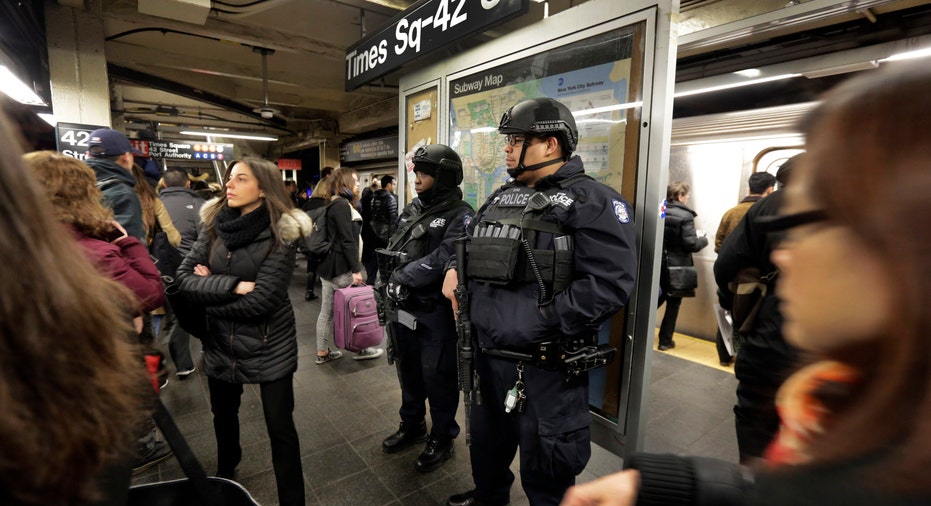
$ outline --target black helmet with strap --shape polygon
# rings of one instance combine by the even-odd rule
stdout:
[[[463,180],[463,174],[461,158],[452,148],[442,144],[430,144],[417,149],[412,159],[414,170],[429,175],[435,179],[434,186],[425,192],[418,193],[419,197],[426,205],[436,197],[444,197],[449,193],[453,192]]]
[[[507,171],[514,178],[525,171],[537,170],[546,166],[566,161],[577,146],[578,140],[578,131],[574,117],[569,109],[562,103],[554,99],[544,97],[522,101],[508,109],[502,117],[498,127],[498,132],[502,134],[525,134],[525,138],[522,151],[516,169]],[[524,156],[532,136],[553,136],[557,138],[562,149],[563,158],[540,163],[529,166],[523,166]]]

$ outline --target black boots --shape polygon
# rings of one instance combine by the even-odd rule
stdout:
[[[463,493],[450,496],[445,504],[448,506],[486,506],[486,504],[478,500],[474,497],[475,490],[471,490]],[[505,502],[505,506],[509,503]]]
[[[415,464],[416,470],[423,473],[431,472],[437,469],[447,460],[453,456],[454,452],[454,447],[453,440],[450,439],[430,437],[427,441],[426,448],[419,456]]]
[[[414,425],[402,421],[397,432],[387,438],[383,442],[383,451],[388,454],[395,453],[410,447],[417,443],[421,443],[427,440],[426,429],[426,424],[424,420],[418,424]]]

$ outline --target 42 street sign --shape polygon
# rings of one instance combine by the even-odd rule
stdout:
[[[374,34],[349,47],[346,54],[346,91],[351,91],[395,69],[421,55],[510,19],[529,10],[529,0],[424,0],[406,10]]]

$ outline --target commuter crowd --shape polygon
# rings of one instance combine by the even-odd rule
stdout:
[[[635,209],[620,193],[585,173],[574,114],[559,100],[539,97],[512,104],[498,124],[508,179],[475,209],[462,198],[463,161],[453,147],[441,144],[419,145],[410,158],[415,196],[399,211],[396,178],[388,174],[361,191],[359,173],[349,167],[323,168],[315,188],[300,190],[270,161],[250,156],[230,163],[213,195],[199,172],[175,168],[148,174],[125,134],[106,128],[90,133],[86,161],[47,151],[22,154],[13,125],[0,116],[0,137],[9,148],[0,155],[0,336],[0,504],[127,505],[132,475],[171,458],[173,449],[160,438],[152,416],[160,391],[200,370],[206,376],[216,449],[215,476],[235,481],[244,458],[240,413],[245,385],[257,385],[280,505],[303,505],[307,499],[295,410],[298,324],[289,292],[299,252],[307,263],[305,302],[319,299],[313,363],[324,368],[347,352],[363,363],[385,356],[396,367],[401,394],[398,429],[379,443],[384,454],[423,448],[410,465],[419,473],[433,473],[455,455],[457,438],[467,442],[473,486],[448,496],[447,506],[509,505],[517,457],[520,483],[531,505],[774,504],[929,504],[931,497],[925,464],[931,464],[931,353],[922,341],[929,324],[922,291],[931,271],[931,244],[919,225],[931,212],[931,142],[925,125],[931,113],[931,69],[902,65],[850,80],[829,93],[801,126],[806,136],[805,152],[785,162],[776,175],[752,174],[746,198],[722,217],[714,243],[719,304],[733,322],[733,333],[719,333],[717,347],[721,365],[734,364],[738,382],[734,409],[741,464],[695,456],[636,454],[626,457],[622,471],[589,483],[575,485],[591,454],[588,372],[609,364],[620,351],[597,341],[598,328],[631,301],[640,261]],[[658,333],[658,350],[671,350],[681,299],[694,296],[698,284],[692,255],[710,242],[695,226],[688,182],[672,181],[667,190],[657,306],[666,305]],[[353,339],[374,323],[383,346]],[[347,314],[346,294],[361,287],[364,299]],[[34,261],[15,262],[26,250]]]

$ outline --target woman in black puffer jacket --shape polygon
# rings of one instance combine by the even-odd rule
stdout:
[[[666,309],[659,331],[659,349],[663,351],[675,347],[673,336],[680,305],[683,297],[694,297],[697,286],[697,277],[688,278],[694,282],[684,285],[670,277],[670,267],[684,267],[695,274],[692,253],[699,251],[708,245],[708,239],[704,236],[698,236],[694,224],[695,212],[687,206],[690,188],[686,182],[677,181],[668,185],[666,214],[664,228],[664,255],[662,263],[661,280],[662,295],[658,303],[666,302]]]
[[[225,196],[205,204],[202,211],[203,232],[178,270],[180,287],[195,303],[204,304],[210,333],[202,338],[218,451],[218,476],[232,478],[241,458],[238,413],[244,383],[260,384],[264,414],[271,442],[280,505],[304,504],[304,490],[298,438],[293,419],[293,374],[298,367],[295,320],[288,292],[295,262],[295,242],[310,233],[310,221],[302,211],[293,210],[276,165],[264,160],[249,157],[231,165],[227,171]]]

